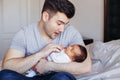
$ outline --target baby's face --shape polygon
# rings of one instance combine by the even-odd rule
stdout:
[[[81,54],[81,51],[78,45],[73,45],[68,47],[67,47],[65,51],[65,54],[66,52],[68,56],[72,59],[73,59],[75,55],[77,55]]]

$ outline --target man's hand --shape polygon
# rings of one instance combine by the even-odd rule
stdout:
[[[43,48],[40,52],[43,53],[43,57],[47,57],[50,53],[55,52],[59,52],[64,48],[62,46],[54,44],[49,44]]]
[[[45,73],[46,72],[50,71],[49,64],[48,66],[49,62],[48,62],[44,59],[39,60],[41,61],[36,65],[36,71],[40,73],[41,74]]]
[[[55,44],[49,44],[43,48],[40,52],[40,54],[44,55],[42,57],[42,58],[46,58],[50,53],[55,52],[59,52],[65,47]],[[38,71],[36,72],[40,72],[38,73],[42,74],[51,70],[50,68],[51,64],[49,64],[53,62],[48,62],[44,59],[40,59],[38,63],[34,66],[36,68],[34,69]]]

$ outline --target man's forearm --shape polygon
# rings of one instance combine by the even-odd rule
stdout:
[[[57,72],[61,71],[64,71],[69,72],[69,73],[78,75],[79,74],[83,74],[91,71],[91,66],[92,68],[91,64],[91,60],[89,56],[88,56],[86,60],[82,63],[74,62],[62,64],[50,62],[49,65],[50,63],[50,68],[48,68],[52,71],[59,71]]]
[[[8,69],[16,71],[20,73],[23,73],[27,70],[33,67],[40,59],[41,58],[43,57],[41,57],[36,54],[26,57],[20,58],[12,58],[7,60],[2,63],[4,63],[2,67],[4,69]]]
[[[73,63],[63,64],[59,63],[61,64],[57,63],[52,64],[51,69],[50,67],[51,71],[59,71],[57,72],[62,71],[69,72],[69,73],[77,75],[80,74],[86,73],[90,71],[90,67],[89,69],[87,65],[85,66],[81,65],[81,67],[79,63],[71,62]]]

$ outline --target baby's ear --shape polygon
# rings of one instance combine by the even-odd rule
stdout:
[[[70,58],[72,59],[70,60],[75,61],[75,58],[73,57]]]

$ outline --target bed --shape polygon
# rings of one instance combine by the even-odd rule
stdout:
[[[113,40],[105,43],[98,41],[94,42],[91,44],[87,45],[87,47],[89,51],[92,61],[92,69],[91,73],[84,74],[79,76],[76,76],[78,80],[120,80],[120,39],[116,40]]]

